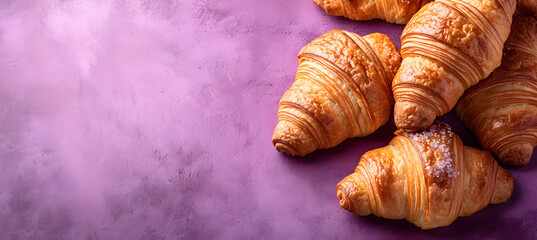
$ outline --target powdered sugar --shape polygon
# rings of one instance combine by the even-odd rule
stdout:
[[[453,177],[457,176],[459,174],[453,168],[453,155],[452,151],[453,139],[453,133],[450,126],[448,124],[440,122],[435,122],[433,125],[424,131],[413,133],[406,133],[405,135],[415,143],[421,154],[426,154],[424,159],[430,159],[425,157],[429,155],[431,160],[425,160],[425,170],[433,175],[433,177],[438,178],[442,176]]]

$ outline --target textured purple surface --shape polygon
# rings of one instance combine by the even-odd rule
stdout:
[[[297,66],[296,55],[302,46],[331,29],[338,28],[353,31],[363,35],[378,31],[385,33],[398,44],[402,27],[378,21],[356,22],[329,16],[309,0],[233,1],[64,1],[45,0],[41,1],[0,1],[0,239],[302,239],[379,239],[398,237],[408,239],[451,238],[537,238],[537,158],[524,168],[510,170],[516,181],[515,193],[507,203],[488,207],[470,217],[460,218],[448,227],[423,232],[407,222],[355,216],[340,208],[335,193],[335,185],[357,165],[359,157],[368,150],[387,145],[395,128],[393,121],[369,137],[349,140],[334,149],[318,151],[304,158],[291,158],[275,151],[271,143],[279,98],[292,83]],[[476,146],[476,141],[450,113],[442,119],[452,124],[467,145]]]

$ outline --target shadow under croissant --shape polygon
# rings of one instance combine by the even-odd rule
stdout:
[[[454,110],[453,110],[442,116],[437,117],[437,120],[442,121],[449,124],[452,128],[453,132],[457,134],[461,139],[463,141],[464,145],[476,148],[481,149],[477,139],[473,134],[464,124],[464,123],[457,118],[455,113]]]

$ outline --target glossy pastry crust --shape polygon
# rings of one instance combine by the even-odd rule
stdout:
[[[507,201],[510,197],[514,186],[514,180],[506,170],[500,167],[488,152],[464,146],[458,136],[452,132],[448,124],[436,122],[426,130],[414,133],[407,133],[399,130],[388,146],[370,151],[363,155],[354,173],[350,174],[337,185],[337,195],[343,208],[358,215],[367,215],[371,214],[390,219],[406,219],[422,229],[429,229],[449,225],[459,216],[468,216],[484,208],[490,203],[496,204]]]
[[[363,0],[359,1],[349,0],[312,0],[318,5],[324,9],[329,15],[338,16],[342,16],[354,20],[361,20],[382,19],[392,23],[402,24],[406,24],[417,11],[424,5],[432,1],[433,0]]]
[[[517,0],[492,0],[488,1],[470,0],[438,0],[424,6],[412,19],[405,28],[401,37],[403,62],[393,82],[392,88],[395,100],[394,119],[398,128],[410,132],[425,129],[433,123],[436,117],[448,112],[453,108],[464,91],[489,75],[494,69],[500,65],[503,45],[509,34],[512,18]]]
[[[277,150],[292,155],[303,156],[315,150],[333,147],[348,138],[368,135],[387,122],[393,102],[390,86],[393,78],[401,62],[401,58],[397,48],[386,35],[378,33],[368,35],[363,38],[354,33],[340,30],[333,30],[316,39],[301,49],[298,56],[299,65],[295,81],[291,87],[280,100],[278,114],[279,121],[274,132],[272,140]]]
[[[490,151],[503,163],[512,166],[524,166],[530,161],[534,148],[537,144],[537,18],[532,16],[518,16],[514,18],[511,33],[505,45],[502,63],[489,77],[464,93],[455,109],[457,115],[476,136],[483,148]]]

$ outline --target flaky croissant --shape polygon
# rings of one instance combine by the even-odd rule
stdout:
[[[403,62],[393,82],[392,88],[395,100],[394,119],[398,128],[407,131],[415,131],[425,129],[433,123],[436,117],[445,114],[453,108],[464,91],[482,79],[486,78],[494,69],[500,65],[503,45],[509,34],[512,18],[516,4],[516,0],[438,0],[424,6],[412,19],[406,26],[401,37]]]
[[[379,33],[367,35],[363,38],[354,33],[338,30],[333,30],[316,39],[301,49],[298,56],[299,65],[295,81],[291,87],[280,100],[278,114],[279,121],[274,132],[272,140],[277,150],[292,155],[303,156],[317,149],[329,148],[337,145],[347,138],[368,135],[387,122],[393,101],[390,84],[400,64],[401,59],[397,48],[387,36]]]
[[[354,20],[359,20],[382,19],[392,23],[402,24],[406,24],[417,11],[424,5],[434,0],[358,0],[360,1],[352,0],[312,0],[318,5],[324,9],[329,15],[338,16],[342,16]]]
[[[444,123],[435,122],[431,127],[424,131],[413,133],[398,131],[388,146],[370,151],[364,154],[354,172],[342,180],[337,186],[337,195],[343,208],[358,215],[367,215],[371,214],[390,219],[406,219],[422,229],[427,229],[449,225],[459,216],[468,216],[484,208],[490,203],[496,204],[507,201],[510,197],[514,186],[514,181],[511,175],[505,169],[501,168],[488,152],[464,146],[458,136],[452,132],[450,126]]]
[[[490,151],[503,163],[514,166],[524,166],[530,161],[534,147],[537,146],[537,19],[531,16],[514,18],[510,36],[505,44],[504,53],[501,66],[494,71],[487,79],[481,81],[464,93],[455,109],[457,115],[476,136],[483,148]]]

